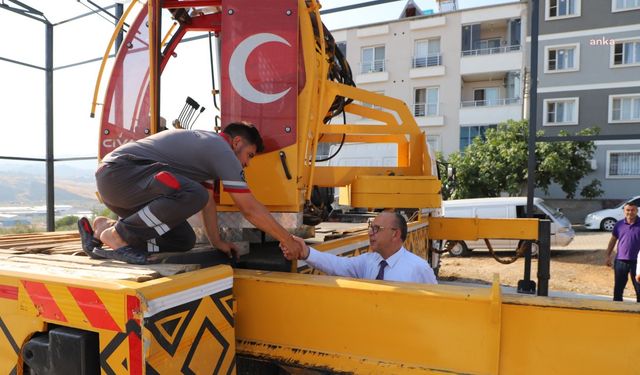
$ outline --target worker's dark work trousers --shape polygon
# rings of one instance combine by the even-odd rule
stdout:
[[[633,260],[624,260],[616,259],[614,265],[614,292],[613,301],[623,301],[623,293],[630,276],[631,278],[633,287],[635,288],[637,302],[640,302],[640,286],[636,279],[636,269],[637,261]]]
[[[130,245],[150,252],[167,251],[187,251],[194,246],[196,239],[195,233],[186,219],[198,212],[206,205],[209,195],[205,188],[199,183],[173,172],[167,165],[120,157],[114,162],[103,163],[96,172],[97,187],[104,204],[121,218],[115,225],[116,232]]]

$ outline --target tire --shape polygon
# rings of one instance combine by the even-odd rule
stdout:
[[[449,252],[450,256],[455,257],[468,257],[472,254],[471,253],[472,250],[469,249],[464,241],[451,241],[456,243],[455,244],[451,249]]]
[[[610,232],[614,230],[613,229],[617,221],[616,219],[611,218],[607,218],[603,220],[602,221],[600,225],[601,230],[604,231]]]

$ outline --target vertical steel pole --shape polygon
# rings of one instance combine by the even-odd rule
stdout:
[[[539,241],[538,264],[537,279],[538,277],[538,285],[537,296],[548,296],[548,287],[550,276],[550,220],[541,220],[539,223]]]
[[[45,110],[46,116],[46,186],[47,193],[46,194],[47,218],[46,222],[47,226],[47,231],[55,231],[55,222],[54,169],[54,153],[53,110],[53,25],[47,21],[45,24],[46,29],[45,42],[45,94],[46,106]]]
[[[538,46],[539,24],[539,0],[531,0],[529,4],[532,7],[531,12],[531,27],[530,70],[529,114],[528,151],[527,196],[527,215],[529,218],[533,217],[533,202],[535,187],[535,177],[536,159],[535,148],[537,124],[537,90],[538,68]],[[531,266],[531,252],[529,247],[525,254],[524,276],[525,282],[530,280]],[[535,289],[528,292],[535,294]]]

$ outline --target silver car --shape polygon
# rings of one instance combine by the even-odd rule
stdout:
[[[623,206],[628,202],[632,202],[640,206],[640,196],[636,196],[626,200],[619,205],[613,208],[596,211],[587,215],[585,219],[584,225],[586,229],[595,230],[612,231],[617,221],[624,218]]]

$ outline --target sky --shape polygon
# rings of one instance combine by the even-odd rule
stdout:
[[[90,11],[86,0],[61,0],[51,1],[21,0],[26,4],[41,10],[50,22],[57,24],[54,29],[54,157],[59,158],[96,156],[98,143],[98,122],[100,106],[95,119],[89,116],[99,66],[98,62],[69,67],[65,66],[103,56],[114,28],[113,21],[95,15],[67,22],[62,22]],[[45,120],[45,75],[43,70],[14,64],[3,60],[8,59],[20,61],[38,67],[44,67],[44,49],[45,29],[42,23],[18,15],[12,12],[0,9],[0,75],[0,114],[2,121],[0,128],[0,156],[42,158],[46,155]],[[177,50],[181,63],[198,61],[200,66],[191,66],[185,69],[167,69],[163,77],[162,86],[172,88],[164,91],[161,106],[164,111],[161,116],[171,119],[177,117],[188,94],[207,108],[194,127],[199,128],[212,128],[214,113],[210,92],[209,53],[206,39],[186,44],[190,47]],[[406,2],[398,1],[391,3],[325,15],[322,20],[330,30],[365,24],[397,19]],[[510,2],[514,0],[459,0],[458,4],[460,9]],[[362,2],[349,0],[320,0],[323,10]],[[435,0],[415,0],[422,9],[438,9]],[[113,1],[98,0],[93,2],[103,6],[112,5]],[[16,29],[28,31],[18,33]],[[107,64],[107,78],[110,64]]]

